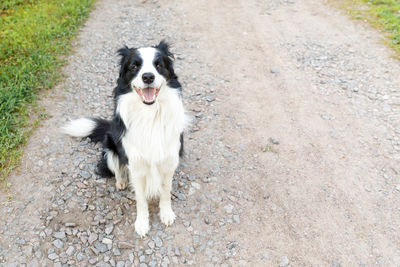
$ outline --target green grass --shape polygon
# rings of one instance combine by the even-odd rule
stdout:
[[[339,4],[341,7],[346,9],[354,18],[359,19],[365,20],[372,24],[375,27],[385,32],[385,42],[395,50],[398,58],[400,58],[400,0],[333,0],[333,4]]]
[[[94,0],[0,0],[0,181],[2,181],[17,164],[22,151],[23,145],[32,130],[41,118],[40,110],[36,103],[38,93],[43,89],[51,89],[61,76],[60,69],[63,63],[61,56],[68,53],[70,41],[76,34],[83,21],[88,15]]]

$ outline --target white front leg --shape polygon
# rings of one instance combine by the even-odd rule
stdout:
[[[172,224],[173,224],[174,220],[175,220],[176,216],[173,211],[171,205],[171,192],[172,186],[168,184],[172,184],[172,175],[171,178],[166,178],[170,180],[171,181],[164,184],[163,183],[162,188],[161,192],[159,205],[160,211],[160,219],[164,224],[168,226]]]
[[[138,235],[143,238],[146,235],[150,228],[149,223],[149,216],[148,205],[147,200],[145,195],[146,179],[145,173],[141,172],[134,173],[130,169],[132,178],[131,182],[133,183],[135,191],[136,201],[137,215],[135,223],[135,230]]]
[[[161,187],[159,207],[160,209],[160,219],[166,226],[172,225],[176,217],[176,216],[172,209],[171,204],[171,200],[172,182],[174,173],[176,168],[178,164],[178,159],[172,159],[163,163],[160,167],[162,178],[162,185]]]

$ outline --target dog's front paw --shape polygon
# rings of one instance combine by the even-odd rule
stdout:
[[[176,217],[176,216],[171,207],[160,208],[160,218],[163,223],[167,226],[168,226],[172,225]]]
[[[116,188],[120,190],[122,190],[126,189],[128,185],[128,181],[124,179],[117,179],[116,182]]]
[[[150,228],[149,224],[149,220],[147,219],[143,219],[137,218],[135,222],[135,230],[138,235],[142,238],[145,237],[148,232]]]

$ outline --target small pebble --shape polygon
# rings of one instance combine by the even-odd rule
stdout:
[[[231,213],[232,213],[234,207],[230,204],[229,204],[225,206],[224,207],[225,211],[230,214]]]
[[[118,244],[118,248],[123,249],[130,249],[134,248],[134,245],[132,243],[124,241],[119,241]]]
[[[289,265],[289,260],[287,256],[283,256],[280,263],[280,267],[284,267]]]
[[[57,239],[53,241],[53,245],[59,249],[63,248],[64,245],[63,242],[58,239]]]
[[[271,73],[276,74],[280,73],[280,71],[279,70],[275,68],[271,68],[270,71]]]
[[[120,250],[118,248],[114,248],[113,251],[114,256],[120,256],[121,254]]]
[[[53,261],[54,260],[59,258],[59,257],[56,253],[52,253],[48,255],[48,258]]]
[[[107,244],[112,244],[112,240],[108,238],[103,238],[102,241],[102,243]]]
[[[271,143],[277,145],[281,144],[280,143],[278,139],[271,137],[270,140]]]
[[[66,237],[66,236],[65,232],[55,232],[53,235],[55,238],[62,239]]]
[[[75,250],[76,249],[72,246],[69,246],[67,250],[66,249],[66,254],[70,256],[72,256],[74,254]]]

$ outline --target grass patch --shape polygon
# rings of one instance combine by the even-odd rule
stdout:
[[[262,147],[261,146],[261,151],[264,152],[270,152],[272,149],[270,144],[268,144],[266,145]]]
[[[400,0],[332,0],[331,3],[347,10],[351,16],[357,19],[366,20],[372,25],[385,33],[386,38],[385,43],[392,47],[397,52],[397,58],[400,58]]]
[[[36,102],[37,94],[43,89],[51,88],[60,77],[60,67],[64,63],[60,56],[67,54],[70,42],[77,32],[83,21],[88,15],[94,0],[1,0],[0,5],[0,181],[4,181],[9,172],[17,165],[22,152],[22,147],[33,128],[37,125],[41,118],[40,112]]]

